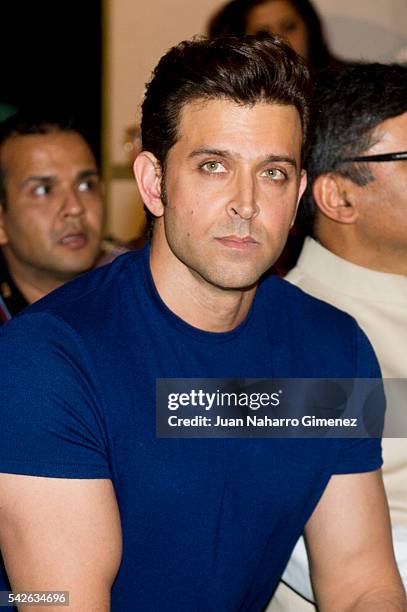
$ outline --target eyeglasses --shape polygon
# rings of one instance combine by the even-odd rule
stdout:
[[[394,161],[407,160],[407,151],[402,152],[388,153],[372,155],[364,156],[360,156],[349,158],[343,159],[342,162],[383,162]]]

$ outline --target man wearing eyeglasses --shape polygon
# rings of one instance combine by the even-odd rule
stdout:
[[[315,128],[308,158],[308,184],[300,219],[307,229],[308,235],[296,267],[288,274],[287,279],[307,292],[353,315],[371,341],[378,357],[384,379],[407,379],[407,65],[356,64],[346,66],[336,73],[328,72],[321,75],[316,88],[314,120]],[[393,526],[393,541],[400,572],[407,586],[407,442],[405,438],[388,438],[383,440],[384,466],[383,471]],[[312,601],[313,596],[308,576],[307,561],[304,544],[300,541],[282,579]],[[273,612],[313,610],[314,606],[281,585],[270,608]],[[395,410],[405,406],[405,397],[398,401],[394,381],[387,384],[388,408],[393,405]]]

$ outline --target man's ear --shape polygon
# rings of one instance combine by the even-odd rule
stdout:
[[[349,181],[337,174],[331,173],[319,175],[315,180],[312,189],[315,202],[322,213],[327,217],[339,223],[348,224],[353,224],[356,220],[358,216],[357,208],[354,204],[350,187]]]
[[[5,246],[8,242],[8,238],[5,227],[5,211],[4,207],[0,202],[0,246]]]
[[[140,194],[144,203],[151,213],[156,217],[161,217],[164,212],[164,206],[161,197],[161,190],[162,172],[160,164],[156,157],[151,153],[147,151],[142,151],[137,157],[133,166],[133,170]]]

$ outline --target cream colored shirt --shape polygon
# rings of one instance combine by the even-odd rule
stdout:
[[[296,266],[286,277],[288,281],[312,295],[329,303],[353,316],[369,338],[376,353],[384,379],[393,378],[407,379],[407,277],[375,271],[354,264],[335,255],[311,238],[307,238]],[[407,579],[407,438],[383,438],[383,473],[393,526],[393,538],[398,565],[405,584]],[[312,598],[304,544],[301,538],[283,577],[308,597]],[[267,609],[268,612],[305,612],[316,610],[314,606],[281,583]],[[407,410],[407,397],[397,401],[397,407],[403,406]],[[391,394],[387,394],[386,386],[387,402],[391,402]],[[396,395],[397,389],[392,385],[391,389]]]
[[[407,378],[407,277],[375,271],[351,263],[335,255],[311,238],[307,238],[296,267],[288,273],[286,279],[306,292],[347,312],[355,318],[368,337],[376,353],[384,378]],[[384,479],[393,523],[407,528],[407,439],[383,439]]]

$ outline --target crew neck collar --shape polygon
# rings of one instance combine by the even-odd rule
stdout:
[[[154,304],[159,311],[162,317],[164,317],[169,324],[178,328],[185,333],[199,341],[209,343],[218,343],[227,342],[233,339],[242,333],[251,320],[255,305],[256,295],[255,295],[248,313],[244,320],[236,327],[232,330],[224,332],[211,332],[202,330],[189,324],[171,310],[164,302],[159,294],[152,276],[150,262],[150,244],[147,244],[143,251],[143,263],[146,285]]]

